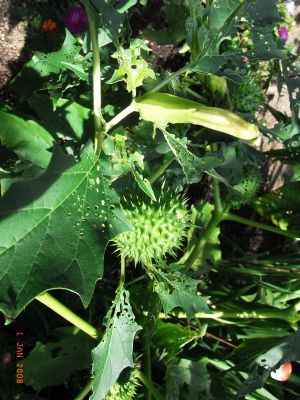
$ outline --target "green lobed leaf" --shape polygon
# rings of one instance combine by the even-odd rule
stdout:
[[[19,158],[30,162],[33,164],[42,168],[46,168],[49,163],[52,154],[48,150],[53,146],[53,139],[49,132],[36,122],[32,120],[26,120],[18,116],[2,111],[0,111],[0,138],[2,145],[5,145],[9,149],[15,152],[19,157]]]
[[[117,50],[117,52],[113,54],[113,57],[118,59],[119,67],[117,70],[115,70],[111,78],[105,83],[112,84],[122,80],[126,82],[127,89],[128,93],[132,91],[135,95],[136,88],[142,85],[145,78],[149,77],[155,80],[155,74],[153,70],[149,68],[147,62],[143,59],[142,54],[142,50],[149,52],[149,49],[141,39],[135,39],[131,41],[130,46],[127,50],[120,46]]]
[[[58,328],[50,333],[58,339],[57,341],[50,341],[45,344],[40,342],[36,342],[35,346],[22,361],[24,365],[24,380],[25,384],[31,386],[38,392],[45,387],[62,385],[74,372],[90,367],[92,361],[90,352],[94,344],[94,340],[83,332],[73,327]]]
[[[170,266],[170,265],[161,270],[151,269],[155,277],[154,285],[154,289],[157,293],[162,303],[166,315],[175,308],[180,307],[186,312],[188,323],[192,319],[196,312],[201,312],[210,313],[207,303],[208,297],[199,296],[197,293],[197,287],[199,283],[199,280],[194,279],[181,272],[176,265]]]
[[[93,393],[89,400],[100,400],[104,398],[113,385],[117,380],[120,374],[126,367],[134,367],[132,355],[134,338],[136,334],[141,328],[135,321],[131,306],[129,302],[129,293],[121,285],[117,291],[115,300],[113,304],[105,318],[106,331],[102,340],[98,346],[92,351],[94,380],[93,381]]]
[[[70,70],[74,72],[80,79],[85,81],[88,82],[89,77],[88,73],[85,72],[83,66],[78,65],[70,63],[65,61],[61,61],[60,63],[62,67],[62,70],[64,66],[65,67]]]
[[[169,132],[161,126],[158,128],[160,128],[169,147],[182,167],[184,173],[187,179],[187,181],[192,183],[195,178],[195,174],[199,180],[204,171],[205,172],[211,173],[213,176],[215,173],[212,168],[219,166],[221,162],[218,158],[207,156],[201,158],[192,153],[188,148],[189,143],[187,137],[180,138],[173,134]]]
[[[48,168],[39,178],[25,182],[15,183],[0,200],[0,309],[6,313],[16,316],[35,296],[46,290],[53,288],[62,288],[71,290],[79,294],[85,306],[89,303],[96,281],[103,275],[103,254],[108,241],[122,231],[130,229],[125,218],[118,208],[119,200],[115,192],[109,188],[108,174],[110,166],[108,161],[103,157],[99,159],[94,153],[91,144],[83,150],[81,159],[77,164],[71,156],[65,156],[57,148]]]

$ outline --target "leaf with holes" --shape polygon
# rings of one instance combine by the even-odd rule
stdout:
[[[247,18],[249,21],[249,26],[254,44],[254,49],[255,58],[262,60],[270,60],[275,58],[280,59],[285,58],[287,54],[286,50],[281,47],[274,39],[274,26],[280,24],[282,20],[277,7],[277,0],[264,0],[263,2],[259,0],[252,1],[247,9]]]
[[[132,91],[135,95],[136,88],[142,85],[145,78],[150,77],[151,79],[155,79],[155,74],[153,70],[148,67],[148,63],[143,59],[142,55],[142,51],[149,52],[150,50],[142,40],[138,39],[133,39],[135,40],[131,40],[130,46],[127,50],[122,47],[119,47],[116,53],[114,53],[111,57],[118,58],[119,68],[115,70],[111,78],[105,83],[113,84],[122,80],[126,82],[127,90],[128,92]]]
[[[115,300],[113,304],[105,318],[105,324],[107,328],[104,337],[98,346],[92,351],[94,380],[93,381],[93,394],[89,400],[102,400],[112,386],[116,381],[123,370],[128,367],[134,367],[132,355],[134,338],[140,327],[135,321],[129,301],[129,293],[121,285],[117,291]]]
[[[74,72],[80,79],[87,81],[88,79],[88,74],[84,70],[83,65],[81,65],[84,61],[83,57],[79,55],[80,50],[80,46],[76,46],[76,38],[66,29],[66,36],[61,48],[57,51],[49,53],[37,52],[36,51],[34,55],[31,60],[27,65],[27,67],[31,68],[35,71],[42,77],[46,77],[53,73],[58,74],[63,70],[70,70]]]
[[[151,268],[151,272],[155,275],[154,289],[158,294],[163,306],[165,314],[167,314],[175,308],[180,306],[186,313],[188,322],[192,319],[196,312],[201,312],[210,313],[207,303],[208,297],[202,297],[197,294],[197,287],[200,281],[195,279],[191,278],[179,271],[179,268],[175,265],[170,265],[161,270]]]
[[[76,163],[72,157],[64,155],[57,148],[47,170],[38,178],[30,181],[13,184],[0,201],[0,290],[1,294],[0,309],[6,313],[16,316],[39,293],[52,288],[64,288],[78,293],[86,307],[90,299],[96,282],[103,274],[103,254],[108,241],[122,231],[130,229],[125,218],[119,209],[119,199],[115,192],[109,188],[107,175],[111,166],[103,156],[98,160],[90,144],[83,152],[81,160]]]

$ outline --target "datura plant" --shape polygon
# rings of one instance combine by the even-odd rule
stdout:
[[[10,400],[136,400],[239,400],[280,400],[300,398],[299,370],[300,350],[299,330],[300,312],[299,256],[300,212],[299,68],[290,35],[282,36],[283,29],[294,29],[275,0],[138,1],[134,0],[81,0],[80,4],[70,1],[40,2],[32,18],[41,21],[41,31],[35,22],[38,50],[25,51],[32,56],[11,80],[3,93],[15,92],[0,108],[0,306],[6,326],[1,334],[2,373],[0,377],[1,399]],[[276,103],[268,104],[270,84],[288,97],[287,108],[278,110]],[[277,378],[284,365],[289,367],[285,379]],[[47,19],[35,14],[43,9]],[[275,177],[269,172],[279,168]]]

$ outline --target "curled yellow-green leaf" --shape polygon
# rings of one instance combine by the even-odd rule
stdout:
[[[189,123],[202,126],[231,135],[240,139],[249,140],[256,138],[259,133],[258,128],[253,124],[247,122],[237,115],[227,110],[219,108],[206,106],[191,100],[169,94],[168,93],[146,93],[143,97],[135,99],[133,106],[135,110],[140,113],[140,117],[144,120],[156,123]]]

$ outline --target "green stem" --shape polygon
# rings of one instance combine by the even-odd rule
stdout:
[[[184,90],[188,93],[189,93],[202,103],[204,104],[208,104],[208,103],[207,99],[203,96],[199,94],[193,90],[188,87]]]
[[[163,396],[160,393],[156,388],[151,381],[149,381],[147,377],[142,373],[140,371],[139,378],[140,380],[143,384],[156,400],[164,400]]]
[[[216,178],[212,177],[212,182],[214,198],[214,208],[212,217],[207,226],[203,229],[201,237],[193,250],[187,260],[185,270],[187,271],[192,268],[195,261],[200,258],[200,262],[203,263],[204,251],[207,244],[210,240],[214,232],[215,228],[219,225],[223,218],[223,208],[220,191],[219,184]]]
[[[262,319],[277,319],[290,322],[296,322],[300,320],[300,316],[295,311],[295,306],[291,306],[288,310],[269,310],[255,309],[243,311],[230,311],[214,310],[214,312],[210,314],[200,312],[195,314],[195,317],[201,319],[220,319],[224,320],[229,319],[242,319],[244,320],[253,319],[257,320]],[[184,312],[180,312],[175,315],[180,319],[186,319],[187,317]],[[159,317],[162,319],[166,319],[166,314],[160,312]],[[168,316],[167,318],[171,318],[173,316]]]
[[[173,73],[168,77],[166,78],[152,89],[151,88],[150,93],[159,91],[159,90],[170,82],[178,76],[186,72],[190,69],[190,66],[188,64],[177,71]]]
[[[242,217],[239,216],[235,214],[229,212],[225,214],[224,214],[222,219],[225,220],[236,222],[243,224],[261,229],[267,231],[277,234],[278,234],[295,239],[299,239],[300,237],[300,232],[286,231],[281,229],[274,226],[267,225],[259,222]]]
[[[217,179],[213,177],[212,180],[213,191],[214,197],[214,207],[216,214],[220,215],[223,211],[223,207],[222,202],[219,185],[219,183]]]
[[[124,285],[125,279],[125,258],[122,254],[121,256],[121,262],[120,279],[120,285]]]
[[[144,346],[144,356],[145,366],[144,371],[145,369],[145,374],[149,382],[153,381],[152,380],[152,372],[151,367],[152,369],[151,362],[151,353],[150,342],[149,337],[147,331],[145,335]],[[147,400],[151,400],[152,398],[152,394],[150,389],[149,391],[147,387],[146,395],[145,397],[146,399]]]
[[[188,271],[191,267],[192,269],[193,265],[197,259],[201,259],[200,260],[201,265],[203,263],[204,251],[207,244],[210,240],[212,236],[214,233],[214,229],[219,225],[222,220],[222,214],[220,214],[216,212],[214,212],[212,217],[207,226],[203,229],[202,234],[200,239],[188,258],[185,265],[185,270]]]
[[[149,181],[152,185],[155,182],[176,159],[176,157],[175,156],[170,159],[166,161],[159,167],[155,170],[149,179]]]
[[[125,287],[128,287],[139,282],[143,280],[148,276],[144,275],[141,275],[143,276],[140,276],[132,280],[127,283],[126,283]]]
[[[94,119],[94,123],[95,135],[94,140],[95,154],[100,155],[102,149],[102,145],[104,136],[104,130],[105,122],[102,116],[101,105],[101,78],[100,59],[100,55],[98,39],[98,35],[97,22],[95,17],[95,13],[89,2],[85,0],[81,0],[85,8],[88,19],[90,33],[92,46],[93,56],[93,101]]]
[[[91,390],[92,389],[93,379],[91,379],[82,389],[77,395],[74,399],[75,400],[84,400],[84,399]]]
[[[84,320],[68,308],[61,303],[51,295],[47,292],[46,292],[36,296],[36,299],[48,307],[68,321],[83,331],[96,340],[100,340],[101,336],[101,332],[91,325]]]
[[[106,124],[106,127],[105,132],[107,132],[120,122],[122,120],[130,114],[135,111],[133,104],[130,104],[129,106],[124,109],[113,118]]]

